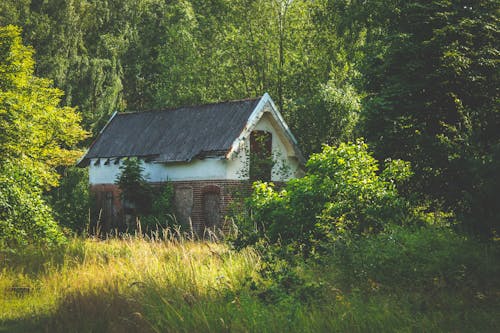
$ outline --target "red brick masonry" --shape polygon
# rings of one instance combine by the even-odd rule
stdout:
[[[251,185],[248,181],[230,180],[198,180],[194,181],[172,181],[175,190],[184,188],[188,188],[192,189],[193,198],[192,203],[191,219],[194,231],[199,234],[203,233],[205,226],[203,207],[203,194],[207,192],[214,192],[220,194],[220,220],[219,227],[224,228],[225,217],[228,215],[231,202],[235,199],[250,194],[251,190]],[[120,190],[116,184],[98,184],[90,186],[90,190],[94,197],[95,207],[94,221],[98,219],[100,213],[100,219],[103,230],[105,231],[116,228],[123,229],[125,225],[124,214],[120,197]],[[161,185],[161,183],[153,183],[153,185]]]

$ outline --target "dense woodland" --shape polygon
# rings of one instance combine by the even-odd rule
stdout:
[[[258,96],[267,91],[276,100],[307,156],[320,151],[322,144],[335,144],[364,136],[378,159],[399,158],[410,162],[415,174],[405,191],[426,202],[431,208],[454,212],[466,228],[488,235],[498,226],[500,198],[497,194],[500,146],[498,95],[498,6],[497,1],[281,1],[191,1],[167,2],[159,0],[129,1],[22,1],[2,1],[0,9],[0,25],[12,24],[21,27],[23,41],[34,49],[35,75],[52,80],[54,86],[63,91],[60,106],[76,107],[84,129],[92,133],[79,147],[85,147],[115,110],[141,110]],[[76,181],[72,173],[61,183]]]
[[[73,233],[82,234],[88,226],[90,203],[86,171],[72,166],[114,111],[143,110],[260,96],[266,91],[273,97],[308,159],[305,176],[278,190],[271,184],[255,183],[253,194],[233,218],[241,230],[227,245],[235,250],[249,247],[263,257],[258,279],[249,275],[226,295],[234,302],[236,290],[257,294],[260,303],[277,305],[274,316],[258,308],[270,318],[299,304],[305,307],[322,294],[333,275],[340,294],[332,294],[341,313],[344,296],[358,306],[353,313],[370,313],[374,316],[367,324],[388,328],[374,317],[380,313],[368,311],[356,290],[369,294],[383,289],[389,297],[372,296],[394,311],[409,311],[391,319],[395,330],[409,327],[425,330],[457,330],[469,318],[479,330],[495,330],[500,324],[487,312],[499,306],[498,293],[498,235],[500,224],[500,203],[499,2],[494,0],[364,0],[172,0],[5,0],[0,2],[0,259],[9,266],[30,246],[46,249],[65,247],[71,256],[84,241],[67,239]],[[156,329],[189,330],[164,324],[156,312],[148,319]],[[332,323],[320,322],[301,312],[317,330],[332,331]],[[371,330],[354,319],[351,325],[335,330]],[[446,323],[438,317],[451,311],[464,313]],[[63,320],[49,324],[64,331],[71,325]],[[206,331],[229,329],[216,321]],[[235,331],[264,328],[254,322]],[[404,320],[413,316],[421,317],[423,326]],[[39,259],[54,263],[63,258],[47,256]],[[297,324],[289,329],[302,332],[304,327]],[[393,295],[404,295],[406,304]],[[443,304],[461,304],[450,309]],[[165,303],[162,309],[172,315]]]

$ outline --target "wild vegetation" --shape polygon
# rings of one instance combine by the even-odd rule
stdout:
[[[500,272],[497,261],[498,250],[465,237],[457,236],[446,230],[415,230],[411,232],[395,229],[376,237],[350,240],[349,246],[340,246],[320,262],[306,261],[292,266],[279,259],[265,257],[271,252],[249,248],[236,252],[223,244],[191,241],[175,238],[165,241],[132,236],[123,240],[71,239],[64,248],[41,252],[35,248],[1,258],[2,270],[0,274],[0,331],[11,332],[41,331],[114,332],[210,332],[233,331],[281,332],[285,329],[292,332],[399,331],[496,331],[499,325],[497,311],[499,304],[492,284]],[[422,248],[435,253],[430,257]]]
[[[23,45],[20,35],[20,29],[13,26],[0,27],[0,161],[0,248],[13,248],[35,243],[42,245],[47,244],[60,244],[64,238],[51,214],[51,210],[42,199],[42,191],[57,184],[58,176],[56,167],[71,164],[80,153],[75,147],[76,143],[85,137],[86,132],[79,125],[80,116],[73,107],[59,107],[62,91],[52,87],[51,80],[39,78],[34,75],[33,49]]]
[[[494,0],[364,1],[332,0],[188,0],[169,2],[161,0],[7,0],[0,2],[0,331],[272,331],[498,331],[500,254],[498,239],[500,220],[500,110],[498,106],[499,2]],[[114,111],[151,109],[257,96],[269,91],[295,135],[308,161],[305,176],[278,188],[271,183],[255,182],[253,194],[230,217],[235,223],[235,234],[220,242],[188,241],[171,223],[171,188],[167,186],[153,196],[137,161],[129,160],[119,180],[126,201],[141,208],[141,221],[155,232],[112,239],[88,237],[90,202],[86,171],[71,166]],[[261,177],[252,169],[252,179]],[[271,159],[261,165],[267,170]]]

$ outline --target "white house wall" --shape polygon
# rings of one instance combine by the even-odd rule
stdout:
[[[272,133],[272,152],[275,163],[272,169],[271,178],[272,181],[286,181],[297,177],[296,174],[299,168],[299,164],[297,160],[289,156],[290,154],[285,146],[284,141],[280,134],[281,132],[272,124],[275,124],[274,120],[270,114],[266,112],[256,125],[254,130],[266,131]]]
[[[226,161],[218,159],[206,159],[202,160],[196,160],[189,163],[176,163],[168,164],[145,162],[142,165],[144,169],[144,174],[150,182],[160,182],[168,180],[172,181],[189,180],[213,180],[226,179]],[[115,165],[112,160],[108,165],[103,164],[104,158],[99,165],[94,165],[95,159],[91,161],[89,169],[89,178],[90,184],[107,184],[114,183],[120,173],[119,166],[123,164],[121,160],[119,165]]]

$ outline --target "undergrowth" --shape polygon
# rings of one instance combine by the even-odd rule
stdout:
[[[223,244],[211,242],[194,242],[180,239],[158,240],[135,237],[103,240],[75,238],[59,249],[44,250],[27,248],[21,253],[0,253],[0,332],[301,332],[474,331],[485,332],[498,330],[498,247],[483,244],[449,233],[395,230],[388,234],[350,240],[349,247],[338,244],[322,257],[305,260],[297,256],[284,261],[282,254],[272,255],[287,248],[262,244],[237,251]],[[424,261],[430,252],[437,255],[431,261]]]

